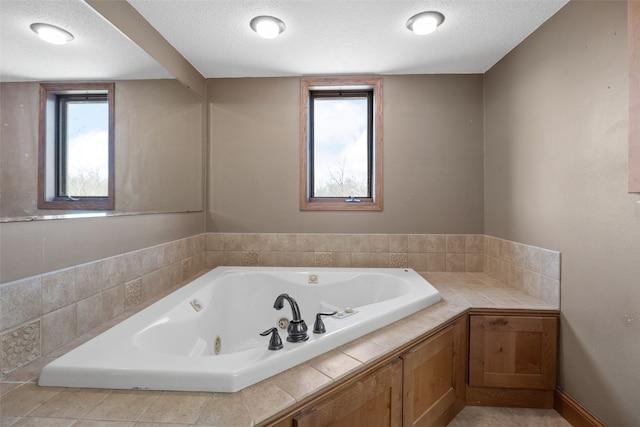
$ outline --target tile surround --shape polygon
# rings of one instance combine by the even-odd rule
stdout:
[[[355,340],[284,372],[232,394],[220,393],[85,389],[75,389],[52,387],[37,387],[34,382],[44,363],[36,362],[13,373],[1,383],[0,400],[2,407],[2,426],[42,425],[107,426],[164,426],[209,425],[242,426],[255,425],[301,401],[318,391],[331,386],[336,380],[359,370],[414,338],[439,328],[442,324],[474,307],[479,307],[471,301],[478,301],[484,307],[495,307],[507,309],[522,308],[549,310],[550,306],[531,296],[484,273],[437,273],[421,273],[440,290],[443,296],[443,301],[393,324]]]
[[[444,272],[483,272],[559,308],[560,253],[483,235],[407,234],[373,234],[251,233],[206,233],[200,235],[0,285],[0,375],[5,375],[38,358],[58,353],[79,337],[125,314],[131,314],[154,298],[200,271],[223,265],[250,266],[274,266],[412,268],[417,271],[433,273]],[[23,335],[30,337],[22,344],[18,343]]]
[[[205,268],[205,235],[200,235],[87,263],[0,285],[0,376],[4,376],[37,358],[49,355],[90,331],[101,326],[128,311],[135,312],[137,307]]]

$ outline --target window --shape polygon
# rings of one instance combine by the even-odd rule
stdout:
[[[301,154],[300,177],[300,210],[382,210],[382,86],[380,77],[346,77],[342,78],[313,78],[301,80]]]
[[[87,210],[113,210],[115,206],[114,184],[114,83],[87,83],[85,84],[40,84],[39,174],[38,189],[38,209]]]

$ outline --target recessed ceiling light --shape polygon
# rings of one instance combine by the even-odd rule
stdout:
[[[67,31],[63,29],[53,25],[41,23],[35,23],[30,25],[30,28],[43,40],[50,43],[55,44],[61,45],[66,43],[74,39],[73,35]]]
[[[285,30],[286,26],[285,26],[284,22],[279,19],[272,16],[259,16],[254,18],[250,21],[250,25],[253,30],[259,35],[264,38],[272,39],[276,37]]]
[[[441,25],[444,20],[444,15],[438,12],[430,11],[417,14],[411,17],[406,24],[407,28],[417,35],[425,35],[434,32],[439,25]]]

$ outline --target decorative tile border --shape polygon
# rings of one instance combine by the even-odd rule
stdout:
[[[208,269],[223,265],[248,266],[337,267],[383,268],[411,268],[417,271],[479,272],[483,271],[483,255],[484,235],[408,234],[370,234],[252,233],[207,233],[206,238],[205,253],[205,264]]]

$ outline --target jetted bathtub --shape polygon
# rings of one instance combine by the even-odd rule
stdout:
[[[218,267],[45,366],[39,378],[39,385],[48,386],[226,392],[235,392],[409,315],[439,301],[439,292],[415,271],[408,269],[271,268],[263,267]],[[308,340],[300,342],[288,342],[286,325],[292,320],[292,305],[285,299],[283,309],[275,310],[274,303],[280,294],[287,294],[297,302],[301,319],[306,321]],[[272,338],[260,333],[277,327],[283,348],[274,351],[268,348]],[[313,332],[317,312],[334,313],[322,317],[326,332],[320,335]]]

